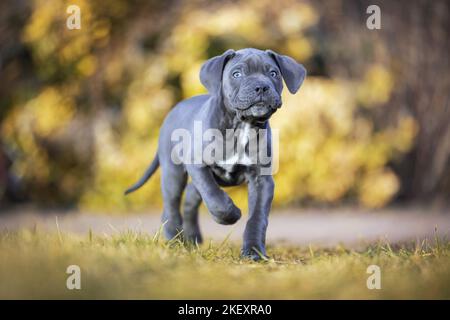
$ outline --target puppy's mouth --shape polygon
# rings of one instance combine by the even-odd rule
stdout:
[[[264,103],[256,103],[250,107],[250,110],[254,118],[264,118],[262,119],[269,118],[275,111],[275,109],[271,107],[271,106]]]
[[[257,108],[264,107],[271,107],[268,103],[261,101],[259,102],[258,102],[251,104],[249,108],[253,108],[253,107]]]
[[[247,108],[246,109],[241,111],[241,119],[244,120],[253,120],[259,122],[263,122],[269,119],[276,110],[276,107],[269,104],[265,102],[257,102],[253,104],[252,104]]]
[[[268,108],[277,109],[275,108],[277,107],[273,106],[267,102],[261,101],[257,102],[256,102],[250,105],[247,109],[252,109],[256,110],[264,108]]]

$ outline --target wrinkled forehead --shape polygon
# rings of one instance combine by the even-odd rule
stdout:
[[[275,62],[266,52],[258,50],[251,50],[247,49],[237,51],[234,57],[227,63],[225,67],[225,71],[228,71],[241,68],[248,72],[261,72],[268,71],[271,69],[278,69],[278,68]]]

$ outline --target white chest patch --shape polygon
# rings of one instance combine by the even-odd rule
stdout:
[[[252,162],[252,157],[249,156],[249,145],[250,139],[255,139],[256,135],[256,131],[252,128],[250,124],[244,123],[242,126],[238,127],[232,137],[228,138],[228,147],[225,147],[224,160],[218,161],[217,165],[229,172],[230,172],[235,165],[251,165],[253,161]]]

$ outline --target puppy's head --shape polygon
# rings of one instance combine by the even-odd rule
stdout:
[[[200,78],[202,83],[212,95],[220,96],[226,108],[236,114],[241,121],[256,122],[263,122],[269,119],[274,112],[282,106],[281,95],[283,87],[283,78],[291,94],[297,93],[306,75],[306,71],[304,67],[288,56],[280,55],[270,50],[264,51],[253,49],[243,49],[238,51],[230,50],[219,56],[210,59],[201,67]]]

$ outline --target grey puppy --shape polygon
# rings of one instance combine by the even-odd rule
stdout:
[[[166,117],[161,127],[157,154],[141,179],[124,193],[127,194],[141,187],[161,165],[162,170],[161,183],[164,204],[163,217],[165,235],[169,240],[181,232],[185,240],[200,243],[202,238],[198,222],[198,210],[202,200],[213,217],[218,223],[226,225],[232,224],[240,219],[242,213],[220,186],[235,186],[246,182],[248,186],[249,215],[244,234],[242,255],[257,260],[266,255],[265,240],[269,213],[274,194],[274,183],[272,175],[261,175],[262,164],[258,163],[246,164],[239,161],[238,156],[226,162],[200,163],[193,164],[183,158],[174,159],[173,150],[175,144],[172,133],[179,128],[194,133],[194,122],[200,121],[203,130],[212,128],[217,129],[229,140],[225,129],[235,129],[241,132],[236,139],[248,142],[243,136],[242,132],[249,128],[256,130],[266,129],[268,151],[271,147],[271,133],[268,119],[282,106],[281,95],[284,80],[290,92],[295,95],[307,74],[305,68],[290,57],[278,54],[270,50],[263,51],[251,48],[235,51],[230,49],[221,55],[209,59],[202,67],[200,73],[200,81],[208,90],[209,94],[192,97],[177,104]],[[186,188],[183,219],[180,213],[182,195]],[[187,184],[189,175],[191,182]]]

